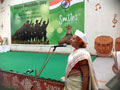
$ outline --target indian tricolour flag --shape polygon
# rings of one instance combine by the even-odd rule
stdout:
[[[67,28],[66,28],[69,24],[72,27],[71,30],[73,34],[77,28],[78,29],[82,31],[83,33],[84,31],[84,0],[53,0],[49,2],[49,21],[50,19],[49,28],[48,26],[50,34],[47,36],[51,37],[49,39],[51,42],[58,43],[61,39],[62,38],[66,35]]]
[[[52,0],[54,1],[50,1],[49,4],[49,10],[55,9],[56,8],[60,6],[61,6],[62,2],[65,2],[67,6],[67,3],[70,3],[70,7],[71,6],[78,3],[83,2],[83,0]]]

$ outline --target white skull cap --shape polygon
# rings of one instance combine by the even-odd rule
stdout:
[[[88,42],[85,34],[80,31],[81,30],[76,30],[75,34],[73,34],[79,37],[87,44],[88,44]]]

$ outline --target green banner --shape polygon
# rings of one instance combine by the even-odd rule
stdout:
[[[51,0],[53,1],[47,0],[40,0],[21,4],[17,5],[11,6],[11,34],[12,44],[59,44],[57,43],[61,44],[65,43],[70,44],[70,39],[75,31],[77,29],[82,30],[80,31],[84,32],[84,1],[82,0]]]

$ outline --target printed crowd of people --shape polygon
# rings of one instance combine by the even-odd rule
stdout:
[[[47,38],[47,33],[46,29],[49,23],[49,18],[47,21],[43,21],[42,17],[40,21],[38,20],[36,20],[35,24],[31,21],[27,20],[27,22],[19,29],[12,35],[12,39],[13,43],[14,41],[18,42],[16,41],[21,42],[25,43],[23,42],[29,43],[34,42],[32,41],[37,42],[39,43],[45,41],[43,42],[48,44],[49,42],[49,40]]]

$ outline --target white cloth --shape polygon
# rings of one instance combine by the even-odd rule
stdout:
[[[120,51],[117,51],[116,54],[116,61],[115,59],[117,69],[120,70]]]
[[[84,49],[79,49],[75,51],[70,54],[68,58],[68,63],[66,69],[66,77],[65,75],[66,81],[69,74],[70,70],[71,71],[75,64],[76,64],[80,61],[84,60],[84,59],[88,60],[89,68],[89,75],[90,73],[89,77],[90,75],[89,86],[89,90],[91,90],[91,88],[94,90],[98,90],[98,84],[96,78],[94,74],[94,70],[93,70],[91,58],[89,53]]]
[[[86,35],[79,30],[76,30],[75,34],[73,35],[76,35],[82,39],[87,45],[88,43]]]
[[[66,86],[65,86],[64,90],[81,90],[82,88],[82,76],[81,75],[79,76],[69,76],[69,78],[67,78],[65,82]]]
[[[10,51],[10,46],[8,45],[4,45],[0,46],[0,53],[1,53],[5,52]]]

